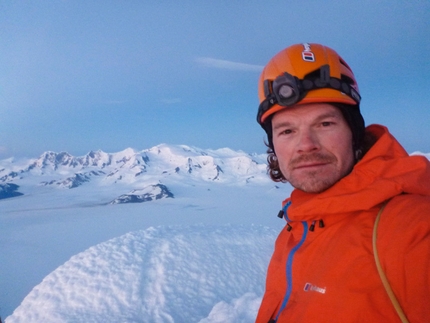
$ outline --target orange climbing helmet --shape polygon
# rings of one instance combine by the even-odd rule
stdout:
[[[260,103],[257,118],[258,123],[266,130],[268,117],[280,110],[293,105],[309,103],[337,103],[359,107],[361,98],[356,80],[350,67],[333,49],[319,44],[309,43],[291,45],[273,57],[264,68],[259,80],[258,91]]]

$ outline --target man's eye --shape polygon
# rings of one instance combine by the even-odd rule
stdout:
[[[322,122],[322,126],[325,127],[327,127],[333,124],[332,122],[326,121],[327,122]]]

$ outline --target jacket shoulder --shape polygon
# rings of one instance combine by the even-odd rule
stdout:
[[[430,293],[430,197],[413,194],[403,194],[391,199],[382,213],[378,229],[377,248],[382,267],[393,290],[404,310],[406,315],[411,322],[422,322],[430,317],[430,309],[422,299],[429,299]]]
[[[415,194],[403,194],[396,196],[389,200],[385,209],[383,212],[385,216],[385,220],[394,221],[393,223],[400,225],[400,223],[402,227],[412,227],[418,224],[423,224],[427,223],[430,224],[430,196],[427,196]]]
[[[382,213],[378,229],[378,244],[382,248],[386,248],[391,252],[407,252],[413,247],[420,243],[423,248],[427,248],[429,252],[425,256],[430,261],[430,196],[425,196],[414,194],[403,194],[390,199]]]

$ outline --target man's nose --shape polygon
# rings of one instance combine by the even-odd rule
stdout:
[[[310,130],[305,130],[300,132],[298,139],[297,146],[297,151],[300,152],[304,153],[318,151],[320,148],[320,146],[318,138],[315,133]]]

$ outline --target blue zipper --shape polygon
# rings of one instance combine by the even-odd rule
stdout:
[[[286,306],[288,302],[292,292],[292,271],[293,259],[296,252],[302,245],[306,239],[307,234],[308,230],[308,225],[306,221],[302,221],[302,223],[304,230],[302,237],[298,244],[291,250],[288,256],[286,266],[287,289],[287,290],[282,303],[280,309],[277,314],[274,322],[278,322],[277,321],[280,315]],[[287,221],[289,221],[287,214],[287,209],[291,203],[291,200],[284,206],[284,215]]]

